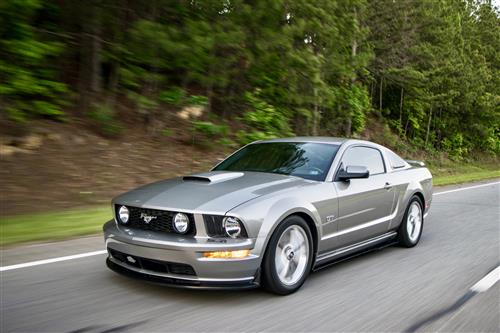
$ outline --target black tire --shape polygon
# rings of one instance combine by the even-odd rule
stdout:
[[[290,216],[283,221],[276,229],[271,237],[267,246],[261,267],[262,271],[261,280],[263,288],[270,292],[280,295],[288,295],[298,290],[303,284],[310,272],[313,262],[313,241],[310,229],[306,222],[300,216]],[[308,243],[308,249],[307,263],[304,272],[299,280],[291,285],[289,285],[282,283],[278,275],[275,263],[276,249],[279,241],[283,233],[292,226],[297,226],[303,229],[307,237]]]
[[[423,210],[423,204],[421,200],[418,196],[414,195],[410,200],[407,207],[401,223],[398,229],[398,244],[403,247],[409,248],[413,247],[417,245],[421,237],[424,225]],[[411,206],[415,204],[419,205],[421,220],[420,229],[417,236],[412,238],[408,230],[408,225],[410,222],[408,218]]]

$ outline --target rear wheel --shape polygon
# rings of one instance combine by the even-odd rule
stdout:
[[[292,293],[299,289],[302,285],[310,272],[312,263],[313,246],[311,232],[306,222],[301,218],[297,216],[290,216],[281,223],[271,237],[263,260],[262,269],[262,280],[264,288],[276,294],[285,295]]]
[[[409,203],[404,216],[398,232],[399,244],[405,247],[414,247],[419,241],[422,233],[423,227],[423,206],[421,201],[419,197],[413,196]]]

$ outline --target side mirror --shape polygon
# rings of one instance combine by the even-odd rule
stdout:
[[[347,166],[339,171],[338,178],[339,180],[343,181],[347,181],[351,179],[368,178],[369,176],[369,171],[366,167],[362,166]]]

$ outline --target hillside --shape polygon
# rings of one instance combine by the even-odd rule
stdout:
[[[160,134],[152,136],[147,130],[140,126],[131,126],[125,129],[120,137],[108,138],[97,133],[84,121],[64,124],[47,121],[38,121],[30,125],[30,132],[21,137],[9,136],[4,134],[13,131],[4,127],[0,139],[0,182],[2,186],[0,215],[8,215],[52,211],[69,208],[108,205],[113,196],[138,186],[159,180],[208,169],[235,148],[209,143],[202,134],[195,134],[195,144],[192,143],[192,129],[187,121],[180,119],[175,124],[173,132],[168,137]],[[457,163],[450,160],[443,154],[432,156],[424,151],[413,149],[407,144],[402,144],[401,140],[376,118],[371,118],[360,138],[369,139],[396,149],[405,157],[426,160],[438,176],[451,175],[455,178],[471,172],[484,173],[481,178],[495,176],[492,172],[498,164],[497,158],[484,159],[480,162]],[[232,127],[238,126],[236,121]],[[446,181],[453,182],[453,178]]]
[[[48,211],[71,207],[108,204],[114,195],[142,184],[199,170],[206,170],[219,158],[224,157],[224,150],[207,150],[174,138],[152,137],[140,128],[130,128],[119,138],[110,139],[99,135],[82,125],[45,122],[38,122],[32,126],[31,132],[23,137],[0,136],[0,157],[1,215],[42,211]]]

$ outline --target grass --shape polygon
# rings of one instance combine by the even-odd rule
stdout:
[[[107,221],[111,219],[112,215],[110,205],[103,207],[98,207],[75,209],[63,211],[30,214],[14,216],[4,216],[0,217],[0,246],[10,245],[18,243],[65,239],[76,236],[95,234],[102,230],[102,225]]]
[[[433,182],[435,186],[449,185],[453,184],[457,184],[476,181],[495,178],[500,178],[500,170],[484,170],[463,174],[437,175],[439,176],[434,177]]]
[[[102,230],[102,224],[112,218],[110,206],[104,207],[94,207],[52,212],[0,217],[0,246],[11,245],[21,243],[64,239],[77,236],[96,234]],[[434,177],[433,182],[436,186],[462,183],[500,177],[500,171],[496,163],[478,166],[469,163],[437,164],[429,163],[429,167]]]
[[[481,163],[475,162],[452,162],[448,160],[445,160],[441,162],[430,161],[427,163],[430,170],[433,175],[433,185],[438,186],[456,184],[476,181],[500,177],[500,169],[496,160],[482,161]]]

